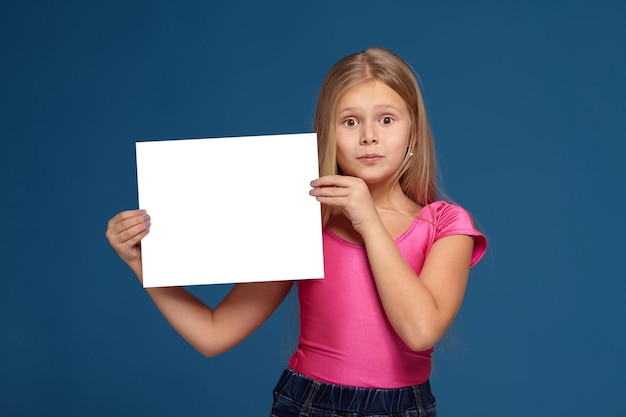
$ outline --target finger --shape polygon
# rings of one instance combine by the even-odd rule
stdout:
[[[107,236],[110,235],[117,234],[120,229],[127,228],[139,222],[138,218],[146,215],[145,210],[128,210],[119,213],[109,220],[107,227]]]
[[[139,247],[141,241],[149,232],[149,228],[141,230],[134,230],[130,229],[126,231],[127,235],[123,236],[118,236],[110,242],[113,248],[121,258],[127,261],[139,255]]]
[[[355,180],[359,180],[357,178],[348,176],[332,175],[328,175],[319,178],[311,182],[311,186],[316,188],[321,187],[349,187],[355,184]]]
[[[119,244],[125,246],[132,246],[138,243],[141,239],[147,235],[150,229],[150,222],[142,222],[130,227],[123,230],[115,237],[115,241]]]
[[[122,243],[130,239],[146,230],[150,228],[150,216],[146,214],[144,210],[131,210],[120,213],[110,220],[108,226],[106,234],[108,240],[113,244],[117,244]]]
[[[326,187],[321,187],[310,190],[309,195],[316,197],[345,197],[349,196],[352,192],[350,188],[344,187],[340,187],[328,186]]]
[[[325,176],[311,182],[311,184],[314,188],[310,190],[309,194],[312,196],[339,197],[345,197],[357,190],[363,188],[360,179],[354,177],[334,175],[336,176]]]
[[[328,196],[315,196],[316,199],[319,203],[330,206],[340,208],[346,207],[346,206],[348,202],[344,197]]]
[[[139,214],[132,217],[130,217],[120,221],[116,226],[116,231],[122,232],[135,227],[143,225],[143,226],[148,227],[150,226],[150,216],[146,214]]]
[[[112,218],[110,219],[109,223],[118,223],[122,221],[133,217],[147,214],[145,210],[139,209],[134,209],[132,210],[126,210],[121,212],[117,214]]]

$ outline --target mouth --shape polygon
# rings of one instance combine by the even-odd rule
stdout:
[[[366,164],[372,164],[377,162],[383,159],[383,156],[376,154],[368,154],[357,157],[357,161],[358,160]]]

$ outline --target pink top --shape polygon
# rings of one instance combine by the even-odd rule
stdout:
[[[320,280],[306,280],[298,282],[301,328],[299,345],[289,362],[290,368],[299,373],[313,379],[339,385],[370,388],[397,388],[423,383],[430,377],[432,348],[419,352],[412,351],[400,338],[393,329],[386,316],[379,298],[364,247],[344,240],[325,228],[323,235],[325,262],[325,278]],[[396,241],[401,254],[418,275],[426,257],[435,240],[450,235],[461,234],[473,236],[475,241],[471,262],[472,266],[480,260],[486,249],[486,237],[476,230],[468,213],[460,207],[438,200],[423,208],[414,222]]]

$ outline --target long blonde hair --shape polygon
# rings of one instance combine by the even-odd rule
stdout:
[[[437,182],[437,167],[433,140],[422,97],[413,70],[405,61],[393,52],[383,48],[374,47],[341,59],[330,69],[321,87],[316,110],[314,129],[318,137],[318,154],[320,169],[320,176],[338,174],[339,170],[337,162],[335,133],[336,123],[336,110],[340,98],[348,89],[356,85],[373,80],[382,82],[400,95],[406,104],[411,118],[411,134],[406,155],[397,175],[397,179],[405,195],[420,205],[424,206],[436,200],[439,193]],[[322,207],[322,216],[324,225],[333,213],[327,206]]]

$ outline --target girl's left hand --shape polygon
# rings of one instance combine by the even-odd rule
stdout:
[[[336,175],[330,175],[321,177],[311,182],[311,186],[314,187],[309,193],[311,196],[315,196],[320,203],[336,208],[341,211],[352,224],[353,228],[359,233],[370,224],[380,220],[367,185],[362,179],[356,177]]]

